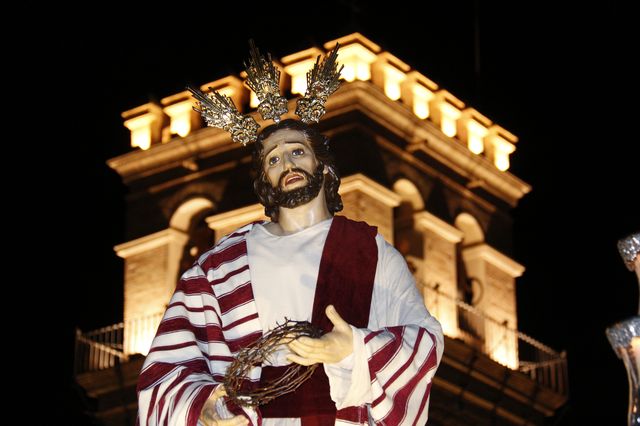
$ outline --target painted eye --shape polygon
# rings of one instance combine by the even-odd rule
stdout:
[[[292,154],[295,156],[299,156],[304,154],[304,150],[302,148],[298,148],[294,150],[293,149]]]
[[[268,161],[268,164],[271,165],[273,165],[277,163],[279,159],[277,156],[275,156],[271,157]]]

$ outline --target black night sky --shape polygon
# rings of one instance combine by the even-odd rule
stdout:
[[[55,342],[62,354],[53,378],[62,386],[55,414],[62,424],[86,424],[79,408],[83,405],[72,384],[73,326],[89,330],[121,321],[123,264],[111,249],[124,241],[124,187],[116,173],[106,166],[105,160],[129,151],[128,131],[123,127],[120,112],[183,90],[187,83],[200,84],[240,72],[248,51],[247,40],[254,37],[261,49],[279,57],[358,31],[520,138],[510,171],[534,187],[513,212],[515,221],[513,258],[528,268],[517,284],[519,330],[556,349],[569,352],[571,402],[549,424],[624,424],[626,416],[627,382],[625,369],[606,341],[605,327],[632,315],[638,309],[638,287],[633,273],[626,270],[616,250],[616,240],[640,229],[638,175],[640,154],[638,130],[638,67],[638,35],[630,20],[630,12],[616,1],[558,6],[562,2],[530,2],[526,5],[486,3],[478,1],[426,2],[419,13],[409,2],[370,3],[344,0],[312,3],[265,2],[273,9],[223,6],[211,1],[205,8],[180,4],[133,17],[123,10],[86,11],[86,17],[56,25],[57,37],[49,41],[55,51],[47,64],[61,85],[51,94],[60,105],[59,133],[65,148],[45,146],[46,162],[56,163],[51,177],[63,191],[45,191],[40,195],[52,208],[56,248],[52,257],[59,270],[74,270],[57,296],[65,298],[61,338]]]

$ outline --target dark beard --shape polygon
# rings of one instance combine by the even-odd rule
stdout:
[[[278,207],[282,207],[291,209],[306,204],[315,198],[319,193],[322,188],[324,177],[323,170],[325,165],[319,164],[315,171],[313,176],[304,170],[298,168],[294,168],[282,174],[279,180],[279,184],[277,188],[270,188],[274,201],[274,205]],[[305,176],[307,183],[305,186],[288,191],[283,191],[282,188],[283,179],[291,172],[296,172]]]

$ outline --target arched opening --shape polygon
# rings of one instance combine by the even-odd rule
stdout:
[[[403,202],[407,202],[413,209],[413,211],[420,211],[424,210],[424,201],[418,189],[412,182],[405,178],[401,178],[396,181],[393,186],[394,192],[401,196]]]
[[[463,259],[463,251],[467,248],[484,242],[484,233],[477,220],[470,213],[461,213],[456,218],[454,222],[454,226],[463,232],[463,238],[456,250],[456,256],[458,288],[458,297],[464,302],[473,306],[477,306],[484,296],[484,284],[480,278],[475,276],[469,272]],[[481,347],[484,343],[485,338],[484,333],[484,322],[480,319],[464,310],[458,310],[458,322],[460,329],[464,331],[470,340],[469,343]]]
[[[170,221],[170,228],[184,233],[185,237],[186,243],[180,247],[176,247],[173,252],[177,255],[175,259],[170,259],[170,265],[177,265],[176,273],[178,277],[186,270],[191,267],[198,257],[212,246],[214,239],[214,235],[213,230],[208,227],[205,219],[214,212],[214,204],[209,200],[203,197],[199,197],[188,200],[179,206],[174,213]]]
[[[393,185],[393,191],[401,197],[401,204],[397,207],[394,224],[395,236],[394,234],[395,245],[399,252],[404,256],[411,271],[414,273],[418,270],[418,263],[422,261],[423,257],[423,237],[421,233],[415,231],[413,218],[414,212],[424,211],[424,201],[417,187],[409,180],[405,178],[399,178]]]
[[[466,247],[484,242],[485,238],[483,230],[476,219],[468,213],[461,213],[455,218],[454,226],[462,231],[464,235],[461,246]]]

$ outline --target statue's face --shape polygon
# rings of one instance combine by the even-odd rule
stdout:
[[[304,187],[309,183],[309,176],[313,175],[318,165],[316,157],[305,136],[301,131],[289,129],[281,129],[272,134],[263,141],[263,150],[265,154],[263,160],[263,168],[272,188],[278,188],[283,192],[287,192]]]

